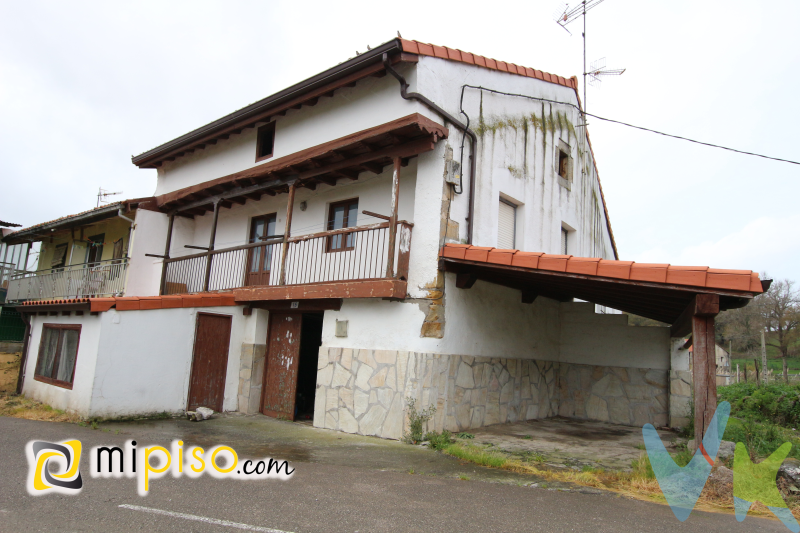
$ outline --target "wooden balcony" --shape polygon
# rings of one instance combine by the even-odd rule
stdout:
[[[323,232],[286,238],[282,236],[270,237],[261,242],[224,249],[219,249],[177,258],[166,259],[161,294],[177,294],[250,288],[259,290],[241,293],[236,299],[283,299],[280,295],[285,293],[285,298],[302,298],[302,291],[273,290],[289,286],[313,285],[317,287],[347,281],[406,281],[408,274],[410,244],[412,224],[405,221],[397,221],[397,239],[391,235],[389,222]],[[375,296],[395,295],[395,284],[385,282],[386,289]],[[351,289],[348,293],[358,298],[364,292]]]

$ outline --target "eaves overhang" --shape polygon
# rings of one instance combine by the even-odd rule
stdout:
[[[118,216],[119,211],[123,206],[123,202],[115,202],[115,203],[73,215],[66,216],[55,220],[38,224],[6,235],[1,241],[11,245],[32,242],[36,242],[48,237],[54,232],[73,228],[97,222]]]
[[[244,127],[252,127],[247,123],[257,119],[269,119],[263,115],[296,99],[339,80],[356,75],[370,67],[375,67],[375,71],[383,71],[382,58],[384,53],[395,56],[402,53],[403,49],[400,39],[394,39],[388,42],[348,60],[307,79],[181,136],[132,158],[132,163],[141,168],[156,168],[165,158],[175,156],[180,150],[202,142],[215,141],[216,136],[234,133]]]
[[[719,309],[724,310],[743,307],[764,290],[768,282],[760,280],[758,274],[752,271],[715,269],[703,266],[680,266],[665,264],[645,264],[633,262],[580,257],[455,244],[446,244],[440,251],[440,270],[456,273],[461,279],[456,282],[463,287],[470,286],[478,280],[520,290],[524,301],[531,302],[539,296],[561,301],[579,299],[674,325],[693,298],[700,294],[711,294],[719,296]]]

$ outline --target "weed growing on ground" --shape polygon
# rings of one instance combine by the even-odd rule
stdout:
[[[418,412],[416,405],[416,400],[412,398],[407,398],[408,431],[403,434],[403,442],[410,444],[417,444],[423,441],[425,427],[427,423],[434,415],[436,411],[436,406],[431,406]]]
[[[467,432],[461,432],[456,435],[457,438],[464,439],[474,439],[475,435]]]
[[[466,475],[462,474],[461,474],[457,477],[461,480],[465,481],[469,481],[470,479],[470,477]]]
[[[436,432],[429,432],[424,435],[424,440],[429,442],[429,448],[436,450],[440,450],[455,442],[448,430],[444,430],[440,433]]]

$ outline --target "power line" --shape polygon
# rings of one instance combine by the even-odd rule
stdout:
[[[463,103],[464,89],[469,88],[507,96],[519,97],[544,102],[568,106],[587,116],[600,120],[630,127],[636,129],[653,133],[706,146],[758,157],[766,159],[798,165],[800,165],[800,162],[737,149],[667,133],[613,119],[603,117],[585,112],[577,105],[569,102],[564,102],[521,94],[505,92],[479,86],[475,86],[466,84],[462,86],[461,103],[461,113],[466,114],[463,110]]]

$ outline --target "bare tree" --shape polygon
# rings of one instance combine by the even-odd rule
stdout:
[[[768,291],[756,297],[753,302],[743,308],[727,311],[720,314],[717,319],[718,342],[725,344],[730,341],[735,351],[749,358],[757,357],[760,352],[761,331],[766,331],[766,345],[776,348],[782,358],[784,379],[788,384],[788,359],[800,353],[797,344],[800,339],[800,292],[794,288],[795,284],[792,280],[779,280],[772,283]],[[766,274],[761,277],[767,279]]]
[[[788,383],[788,358],[798,354],[798,348],[796,344],[800,338],[800,292],[794,288],[794,282],[788,279],[773,282],[769,290],[765,293],[756,298],[755,305],[764,322],[764,328],[768,334],[766,344],[775,348],[779,351],[782,359],[784,380]]]

